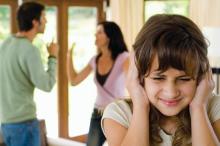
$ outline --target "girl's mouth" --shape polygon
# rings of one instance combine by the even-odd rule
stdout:
[[[181,99],[168,100],[164,99],[160,99],[165,105],[170,106],[176,106],[179,102]]]

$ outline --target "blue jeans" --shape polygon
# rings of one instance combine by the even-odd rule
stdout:
[[[102,114],[97,111],[97,109],[94,109],[92,115],[90,123],[89,134],[88,132],[87,146],[102,146],[106,139],[102,131],[101,126],[101,122]]]
[[[40,129],[39,122],[37,119],[33,119],[35,120],[31,120],[17,123],[5,124],[3,124],[1,125],[3,138],[7,146],[40,146]]]

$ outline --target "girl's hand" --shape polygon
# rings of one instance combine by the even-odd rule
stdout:
[[[143,87],[140,85],[138,77],[138,72],[135,64],[134,57],[134,52],[131,52],[130,57],[130,63],[127,75],[127,88],[130,95],[131,96],[134,107],[141,107],[139,106],[149,107],[149,101],[147,97],[146,93]]]
[[[212,92],[215,86],[215,84],[213,80],[211,68],[205,75],[204,77],[199,83],[196,90],[195,96],[190,105],[192,106],[196,106],[205,105],[207,104],[208,99],[212,97]]]

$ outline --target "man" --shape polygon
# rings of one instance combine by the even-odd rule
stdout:
[[[43,33],[45,28],[46,21],[45,14],[45,7],[39,3],[33,2],[26,2],[21,5],[18,10],[17,14],[17,18],[19,30],[17,34],[11,36],[4,41],[0,50],[0,119],[4,142],[5,142],[7,146],[40,146],[40,132],[38,120],[36,118],[36,106],[33,97],[34,88],[36,87],[42,90],[50,92],[56,82],[55,81],[57,59],[58,45],[52,42],[48,47],[49,58],[48,59],[48,67],[47,71],[45,71],[41,60],[40,53],[38,49],[32,45],[32,42],[38,33]]]

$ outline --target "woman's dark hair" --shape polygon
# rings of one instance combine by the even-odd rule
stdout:
[[[35,20],[40,21],[40,18],[43,10],[45,10],[44,4],[43,6],[42,4],[35,2],[26,2],[22,4],[19,8],[17,12],[17,16],[18,26],[20,31],[28,31],[33,28],[33,26],[32,21]]]
[[[102,25],[104,29],[105,34],[106,34],[109,39],[109,45],[108,47],[112,54],[112,59],[115,60],[119,54],[125,51],[128,51],[127,47],[124,40],[123,35],[119,26],[114,22],[107,21],[103,21],[103,22],[98,23],[98,25]]]
[[[157,57],[159,65],[157,70],[162,72],[166,71],[169,67],[179,70],[183,71],[197,81],[197,84],[201,80],[202,76],[207,72],[209,68],[209,64],[207,56],[207,46],[206,41],[202,33],[195,23],[189,19],[183,16],[178,15],[160,14],[151,17],[145,24],[141,30],[136,38],[135,44],[133,45],[135,53],[135,62],[138,72],[138,77],[141,85],[144,87],[144,78],[149,75],[149,72],[151,68],[154,57]],[[177,115],[178,119],[178,126],[174,136],[173,142],[172,146],[177,146],[186,145],[187,140],[191,135],[191,129],[189,112],[188,107],[184,109]],[[159,122],[163,115],[151,104],[150,113],[150,136],[151,144],[163,142],[159,134]]]

